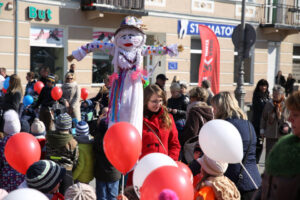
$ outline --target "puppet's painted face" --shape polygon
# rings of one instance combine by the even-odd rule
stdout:
[[[144,34],[134,29],[126,29],[122,30],[117,34],[116,41],[117,39],[116,43],[118,47],[123,49],[127,51],[129,51],[133,49],[141,47],[143,44],[144,46]]]

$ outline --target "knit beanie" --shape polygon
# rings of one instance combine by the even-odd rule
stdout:
[[[69,187],[65,193],[65,200],[95,200],[97,199],[95,191],[93,187],[89,185],[82,183],[79,182]]]
[[[179,200],[179,199],[176,193],[172,190],[168,189],[164,189],[160,194],[159,196],[159,200]]]
[[[53,83],[55,83],[55,75],[51,74],[47,76],[47,80]]]
[[[198,160],[203,170],[210,175],[216,176],[220,176],[224,174],[227,169],[228,165],[227,163],[219,162],[211,159],[204,154],[199,160]]]
[[[24,132],[29,133],[30,131],[30,126],[27,120],[20,120],[21,125],[21,129],[20,132]]]
[[[89,133],[89,126],[85,121],[81,121],[77,123],[76,128],[76,135],[80,136],[81,135],[88,135]]]
[[[0,200],[1,200],[7,196],[8,194],[8,192],[4,189],[0,189]]]
[[[57,118],[55,122],[55,126],[57,130],[68,130],[72,128],[72,119],[69,114],[65,113],[61,114],[60,114]]]
[[[19,133],[21,129],[21,126],[18,114],[17,113],[15,110],[9,110],[4,113],[4,127],[3,129],[4,133],[9,134],[7,135],[12,135],[16,133]]]
[[[57,184],[61,182],[63,177],[65,176],[66,172],[65,168],[60,167],[59,165],[52,161],[48,160],[40,160],[31,165],[28,169],[25,177],[28,187],[31,188],[38,190],[44,193],[48,193],[52,191],[57,185]]]
[[[32,134],[37,136],[40,135],[45,135],[46,131],[46,129],[44,123],[37,118],[35,118],[31,126],[31,132]]]

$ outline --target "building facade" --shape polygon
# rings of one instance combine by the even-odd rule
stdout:
[[[9,0],[0,0],[0,67],[6,67],[9,75],[15,71],[21,76],[24,86],[26,82],[26,73],[31,70],[38,74],[42,66],[49,67],[50,71],[58,76],[58,83],[62,83],[64,75],[68,70],[70,64],[65,57],[82,45],[97,39],[105,41],[112,40],[114,31],[118,28],[121,21],[126,15],[134,15],[141,18],[146,27],[147,44],[182,44],[185,50],[177,57],[173,58],[168,56],[154,57],[149,56],[144,58],[144,66],[159,65],[150,79],[154,83],[157,74],[165,73],[169,79],[166,87],[168,88],[174,76],[191,86],[197,85],[199,65],[202,51],[198,28],[199,23],[209,26],[218,37],[220,48],[220,91],[235,91],[238,76],[237,53],[231,38],[234,28],[240,23],[241,15],[241,0],[125,0],[121,1],[107,0],[86,1],[72,0],[57,1],[51,0],[18,0],[18,44],[17,55],[18,65],[14,69],[15,44],[15,13],[16,8],[15,1]],[[278,70],[282,71],[286,78],[290,72],[300,81],[300,12],[298,0],[246,0],[246,22],[254,27],[256,34],[256,42],[250,51],[250,57],[245,60],[245,79],[246,101],[250,101],[256,82],[262,78],[268,79],[271,88],[274,84],[274,78]],[[111,57],[98,53],[91,53],[86,58],[79,62],[74,61],[76,68],[77,83],[82,87],[88,88],[92,93],[97,91],[103,80],[104,75],[111,72]]]

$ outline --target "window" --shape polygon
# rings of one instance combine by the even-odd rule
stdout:
[[[201,58],[201,52],[202,54],[201,45],[201,40],[199,39],[193,39],[192,37],[191,42],[191,57],[190,74],[190,83],[198,83],[199,73],[199,69]]]
[[[210,12],[210,13],[214,12],[214,1],[210,0],[192,0],[192,2],[191,7],[193,11]]]
[[[293,49],[293,63],[292,74],[295,79],[298,80],[299,83],[300,77],[300,46],[294,46]]]
[[[249,58],[245,58],[244,61],[244,83],[247,83],[252,84],[253,82],[253,76],[254,58],[254,45],[253,45],[250,51],[250,55]],[[238,55],[237,50],[235,50],[234,63],[234,81],[236,84],[239,76],[239,74]]]
[[[150,6],[154,6],[165,7],[166,5],[166,0],[145,0],[145,5]]]
[[[113,73],[113,67],[111,61],[112,63],[112,56],[109,55],[102,52],[94,52],[93,55],[92,75],[92,83],[98,84],[99,83],[103,83],[103,81],[106,75],[109,74],[109,75]],[[93,34],[93,39],[95,40],[99,40],[103,42],[111,42],[111,41],[113,37],[113,33],[109,32],[98,31],[94,31]]]
[[[39,73],[42,67],[48,67],[50,71],[50,73],[55,74],[57,83],[63,83],[64,77],[63,71],[64,67],[64,48],[43,47],[39,47],[31,46],[31,50],[30,55],[31,55],[30,60],[31,60],[30,65],[30,71],[35,72],[36,75],[39,75]]]

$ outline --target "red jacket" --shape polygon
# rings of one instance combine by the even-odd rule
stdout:
[[[159,118],[163,113],[163,109],[161,109],[161,110],[158,114],[154,114],[150,119],[148,119],[144,117],[143,127],[142,144],[142,154],[140,157],[140,159],[147,154],[157,152],[166,154],[172,158],[173,160],[177,161],[178,159],[181,147],[178,138],[178,132],[172,115],[170,113],[169,115],[172,121],[172,124],[170,129],[168,129],[162,128],[162,123],[160,119]],[[145,124],[146,122],[156,133],[167,151],[167,154],[164,149],[155,135]]]

